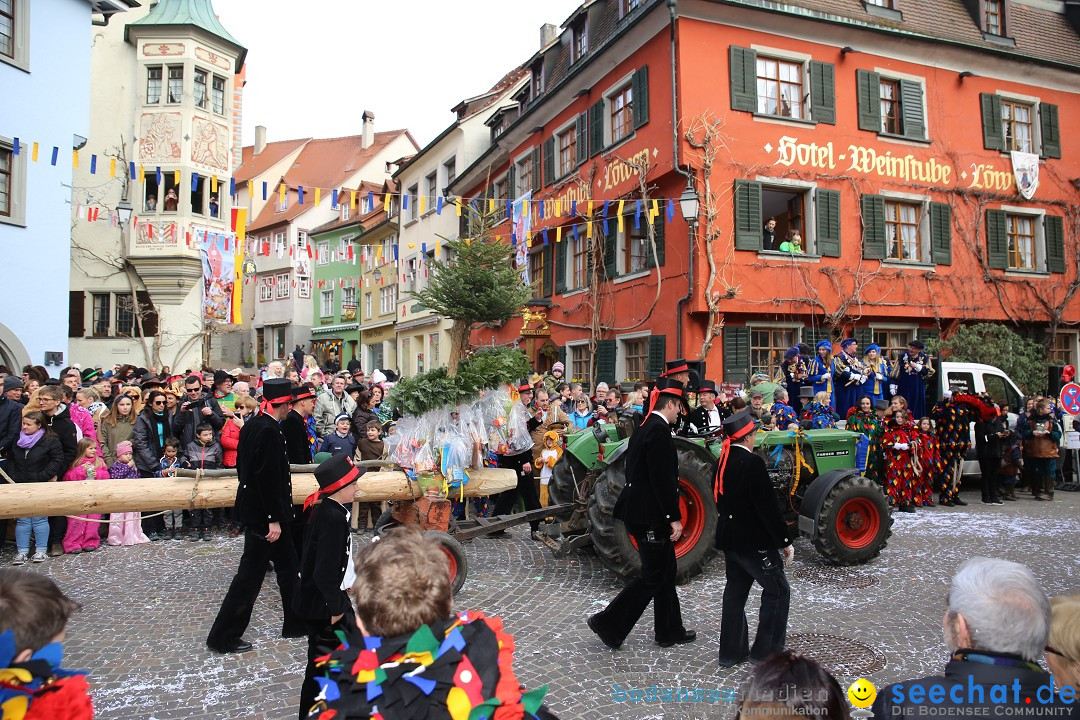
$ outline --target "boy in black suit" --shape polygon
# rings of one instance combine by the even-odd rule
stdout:
[[[748,410],[743,410],[724,421],[725,451],[717,470],[716,499],[718,512],[717,545],[725,554],[726,583],[723,598],[720,638],[719,663],[721,667],[730,667],[749,659],[756,664],[784,648],[791,591],[783,567],[793,556],[792,542],[778,499],[770,481],[764,459],[753,451],[756,434],[754,420]],[[745,603],[755,580],[763,587],[759,626],[753,648],[749,646]]]
[[[345,589],[350,588],[355,579],[350,528],[350,507],[356,495],[358,479],[362,473],[348,454],[339,454],[320,464],[314,473],[320,489],[305,500],[304,509],[310,512],[305,530],[298,592],[294,599],[294,609],[308,624],[308,649],[305,675],[300,695],[299,718],[306,719],[320,688],[315,680],[315,659],[325,648],[337,645],[335,630],[341,630],[348,634],[357,630],[352,604]]]
[[[682,382],[661,378],[656,382],[657,394],[653,408],[644,422],[632,435],[628,444],[626,484],[613,510],[614,517],[622,520],[637,543],[642,565],[639,577],[626,586],[606,609],[588,618],[587,625],[609,648],[618,649],[652,600],[654,604],[655,640],[662,647],[693,642],[697,633],[684,629],[676,586],[676,561],[673,543],[681,536],[683,529],[678,499],[678,459],[671,429],[685,408]]]

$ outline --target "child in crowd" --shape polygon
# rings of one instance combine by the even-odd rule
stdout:
[[[56,480],[64,471],[63,449],[58,439],[48,426],[48,418],[40,411],[30,411],[22,418],[20,435],[11,449],[8,460],[4,464],[5,469],[16,483],[33,482],[47,482]],[[16,537],[17,553],[12,562],[13,565],[22,565],[29,561],[36,563],[46,562],[49,533],[49,519],[45,516],[17,518],[16,527]],[[30,557],[31,532],[34,536],[35,553]]]
[[[355,456],[357,449],[356,438],[350,433],[351,423],[351,416],[344,412],[335,417],[335,432],[331,433],[324,439],[319,452],[329,453],[333,455],[344,454],[351,458]]]
[[[185,455],[185,464],[188,468],[198,470],[214,470],[222,468],[223,451],[220,444],[215,440],[213,427],[207,423],[202,423],[196,427],[196,439],[189,443]],[[189,542],[200,540],[208,541],[212,539],[211,525],[213,513],[212,509],[192,509],[191,514],[191,525],[188,531],[187,538]]]
[[[546,432],[543,437],[544,443],[544,448],[540,453],[540,504],[544,507],[548,506],[550,480],[552,476],[552,469],[557,463],[562,454],[562,449],[559,444],[559,436],[556,431],[552,430]]]
[[[114,546],[142,544],[150,541],[142,531],[139,511],[126,513],[113,513],[110,517],[110,523],[107,544]],[[113,479],[132,479],[140,477],[134,462],[132,442],[128,441],[122,441],[116,444],[115,451],[117,459],[109,468],[109,476]]]
[[[155,477],[169,478],[176,477],[176,470],[182,466],[182,462],[179,456],[181,441],[173,436],[165,440],[163,451],[163,455],[159,460],[159,468],[155,473]],[[181,509],[165,511],[163,518],[165,526],[164,538],[182,540],[182,527],[183,513]]]
[[[380,439],[382,428],[378,421],[372,420],[365,427],[365,436],[359,439],[356,454],[359,460],[378,460],[384,458],[386,451],[386,444]],[[353,509],[356,519],[355,527],[360,530],[368,528],[368,520],[370,515],[372,529],[381,514],[381,504],[377,502],[353,502]]]
[[[66,553],[90,552],[98,549],[101,540],[98,529],[98,523],[92,521],[101,519],[101,514],[74,516],[68,519],[67,529],[61,544]],[[63,477],[63,481],[76,481],[102,479],[108,479],[110,475],[104,461],[97,455],[97,441],[92,438],[82,438],[76,446],[76,458],[71,467]]]
[[[916,437],[917,441],[916,456],[921,474],[914,479],[913,498],[915,506],[933,507],[935,503],[933,499],[935,490],[938,486],[937,470],[940,463],[940,454],[937,440],[931,419],[927,417],[921,417],[916,426]]]
[[[52,579],[40,573],[5,569],[0,571],[0,676],[5,680],[0,685],[0,710],[4,718],[21,718],[25,720],[90,720],[94,714],[85,674],[61,669],[62,645],[67,623],[80,605],[63,594]]]

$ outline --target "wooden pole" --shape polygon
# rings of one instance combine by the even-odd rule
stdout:
[[[198,509],[230,507],[234,504],[237,482],[235,471],[210,471],[203,477],[152,478],[5,484],[0,485],[0,519],[23,517],[160,511],[166,509]],[[363,502],[417,499],[420,495],[419,486],[400,471],[369,471],[359,478],[357,500]],[[516,487],[517,479],[514,470],[495,468],[469,470],[470,480],[465,486],[464,496],[471,497],[493,495]],[[319,486],[310,472],[292,474],[293,502],[300,505]],[[183,473],[194,475],[194,470]]]

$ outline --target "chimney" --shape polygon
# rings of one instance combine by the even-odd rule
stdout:
[[[541,26],[540,37],[541,41],[540,45],[541,49],[546,47],[557,38],[559,31],[556,25],[548,23]]]
[[[371,146],[373,142],[374,128],[374,115],[371,111],[365,110],[362,115],[362,143],[361,147],[365,149]]]
[[[254,156],[259,154],[266,148],[266,126],[258,125],[255,130]]]
[[[1067,20],[1077,34],[1080,34],[1080,0],[1064,0],[1064,11]]]

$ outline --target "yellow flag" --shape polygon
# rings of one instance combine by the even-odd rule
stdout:
[[[116,173],[116,158],[110,158],[110,177],[115,177]]]
[[[487,200],[489,200],[488,205],[488,212],[490,213],[494,212],[495,208],[495,197],[491,197]]]
[[[593,222],[594,221],[590,220],[586,222],[587,228],[587,238],[590,239],[593,237]]]
[[[384,212],[389,212],[390,208],[391,198],[391,193],[384,193],[383,206]]]
[[[527,200],[523,200],[522,216],[525,217],[529,215],[529,209],[530,201],[526,199]]]
[[[376,246],[375,252],[375,256],[376,262],[381,262],[382,256],[382,244]]]
[[[563,227],[559,225],[556,229],[556,243],[561,243],[562,239],[562,233]]]
[[[216,175],[211,175],[211,192],[216,194],[218,185],[218,179]]]
[[[418,214],[422,215],[425,211],[425,204],[426,196],[420,195],[418,198]]]
[[[39,142],[35,141],[32,146],[32,161],[37,163],[39,154]]]
[[[440,240],[436,238],[436,242],[434,259],[438,260],[440,257],[440,251],[441,247]]]
[[[659,213],[660,213],[657,199],[653,199],[651,208],[650,213],[650,220],[654,222]]]
[[[286,186],[283,182],[279,186],[279,204],[283,206],[286,202]]]
[[[357,194],[355,190],[354,190],[352,191],[351,192],[351,199],[350,203],[353,208],[355,208],[357,204]]]
[[[463,202],[462,200],[458,200],[455,204],[456,211],[456,215],[460,217],[462,214],[462,208]]]
[[[179,186],[181,181],[181,171],[179,170],[175,170],[174,173],[174,181],[175,185]]]
[[[562,204],[560,200],[554,200],[554,215],[557,217],[561,217]]]
[[[315,206],[319,206],[321,202],[321,188],[315,187]]]
[[[624,231],[624,217],[623,213],[625,201],[623,200],[619,200],[617,212],[618,229],[619,233]]]
[[[76,149],[72,149],[72,165],[73,169],[77,169],[79,166],[79,151]]]
[[[532,248],[532,236],[531,231],[526,233],[526,244],[528,248]]]
[[[144,166],[140,164],[138,171],[138,183],[144,183],[145,179],[145,170]]]
[[[254,199],[254,181],[249,179],[248,184],[249,200]]]

